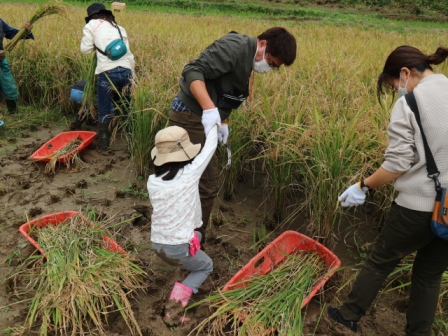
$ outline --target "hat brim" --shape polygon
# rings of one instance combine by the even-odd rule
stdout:
[[[151,152],[151,157],[155,166],[161,166],[166,163],[171,162],[181,162],[188,161],[193,158],[199,153],[201,148],[201,144],[192,144],[184,148],[184,150],[181,149],[175,152],[164,154],[159,154],[157,147],[154,147]],[[188,155],[188,158],[185,153],[185,151]]]

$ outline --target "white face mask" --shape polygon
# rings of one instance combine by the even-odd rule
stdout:
[[[398,98],[399,98],[407,94],[408,92],[406,88],[407,86],[408,80],[409,78],[407,79],[404,87],[399,86],[401,85],[401,74],[400,72],[400,76],[399,85],[397,90]]]
[[[253,66],[253,70],[259,73],[266,73],[272,70],[265,58],[265,51],[264,49],[263,55],[263,59],[260,61],[255,61],[255,57],[254,55]],[[258,47],[256,52],[255,56],[256,55],[258,51]]]

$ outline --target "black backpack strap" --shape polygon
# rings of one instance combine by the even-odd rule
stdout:
[[[430,149],[424,132],[422,126],[418,106],[413,91],[405,95],[406,102],[413,112],[416,118],[417,123],[420,129],[424,146],[426,160],[428,175],[428,177],[434,180],[436,189],[437,191],[440,187],[440,182],[438,181],[438,177],[440,174],[436,165],[434,158]]]

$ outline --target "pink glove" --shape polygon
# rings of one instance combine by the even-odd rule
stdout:
[[[193,238],[190,240],[189,245],[190,243],[189,251],[191,256],[194,257],[197,251],[200,250],[201,245],[200,244],[200,240],[198,235],[196,231],[195,230]]]

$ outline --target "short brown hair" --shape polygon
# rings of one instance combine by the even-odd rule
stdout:
[[[296,57],[297,48],[296,41],[295,37],[284,28],[280,27],[274,27],[267,30],[258,36],[256,37],[260,40],[266,40],[267,42],[266,52],[275,57],[280,58],[283,63],[287,66],[291,65],[295,61]]]

